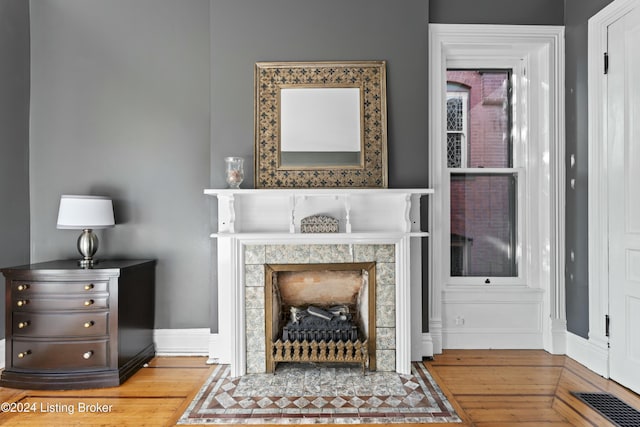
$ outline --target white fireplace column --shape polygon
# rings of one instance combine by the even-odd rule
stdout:
[[[416,342],[422,339],[421,313],[416,313],[416,304],[411,299],[421,299],[421,268],[420,257],[411,254],[412,246],[419,248],[419,238],[428,237],[428,232],[420,231],[419,210],[419,196],[434,193],[428,189],[377,189],[237,190],[205,190],[205,194],[217,196],[218,202],[218,231],[210,236],[217,239],[218,293],[218,306],[219,330],[215,340],[216,344],[210,351],[210,357],[231,365],[231,376],[239,376],[247,373],[247,347],[246,332],[247,322],[261,321],[255,318],[247,319],[247,309],[245,305],[246,279],[245,248],[268,246],[323,248],[338,253],[334,248],[361,248],[394,245],[395,327],[395,342],[395,371],[404,374],[411,373],[412,340],[415,354]],[[301,218],[315,214],[331,215],[340,221],[340,230],[336,233],[300,233],[299,228]],[[349,259],[338,258],[329,262],[349,262]],[[255,316],[257,311],[251,310],[250,315]],[[427,357],[433,354],[420,354]]]

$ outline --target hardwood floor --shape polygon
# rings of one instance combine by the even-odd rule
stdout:
[[[425,362],[432,375],[468,426],[482,427],[533,426],[612,426],[609,422],[589,407],[571,395],[570,391],[591,392],[609,392],[635,408],[640,410],[640,397],[614,382],[604,379],[568,357],[552,355],[544,351],[532,350],[447,350],[430,362]]]
[[[35,391],[0,388],[0,402],[18,402],[24,405],[34,405],[35,412],[21,413],[0,413],[0,426],[113,426],[149,427],[170,426],[175,424],[211,372],[212,367],[205,364],[206,357],[157,357],[150,362],[148,367],[140,370],[120,387],[83,390],[57,391]],[[106,408],[107,412],[79,412],[82,404],[87,404],[86,410]],[[87,406],[99,404],[100,408]]]
[[[602,378],[567,357],[551,355],[543,351],[499,350],[449,350],[425,363],[463,420],[459,427],[554,426],[607,426],[611,424],[571,395],[570,391],[604,391],[612,393],[636,408],[640,408],[640,397],[614,382]],[[205,357],[156,357],[147,368],[142,369],[120,387],[73,391],[35,391],[0,388],[0,402],[18,402],[23,405],[35,405],[36,412],[20,413],[0,413],[0,426],[174,426],[213,368],[205,364]],[[87,409],[106,409],[107,412],[78,412],[83,403]]]

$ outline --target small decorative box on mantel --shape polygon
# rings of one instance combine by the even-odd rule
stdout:
[[[301,222],[300,231],[303,233],[337,233],[339,230],[339,223],[337,219],[327,215],[313,215],[302,219]]]

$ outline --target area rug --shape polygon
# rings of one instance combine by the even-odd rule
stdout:
[[[229,377],[230,365],[218,365],[180,419],[179,424],[339,424],[444,423],[460,423],[460,419],[423,364],[415,361],[412,365],[412,376],[386,372],[369,372],[364,375],[361,369],[355,367],[300,364],[281,364],[275,374],[250,374],[239,377]]]

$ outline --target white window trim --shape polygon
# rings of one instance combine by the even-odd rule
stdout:
[[[564,186],[565,175],[564,156],[564,27],[550,26],[471,25],[429,24],[429,136],[430,186],[436,190],[430,208],[430,263],[429,268],[430,282],[429,293],[430,331],[434,340],[434,351],[441,352],[443,323],[442,304],[448,290],[476,292],[479,288],[483,293],[501,292],[542,293],[540,340],[543,349],[556,353],[564,353],[566,338],[566,325],[564,287]],[[446,69],[479,64],[489,60],[494,68],[514,68],[514,63],[522,67],[523,76],[521,82],[541,91],[526,90],[518,92],[528,94],[514,102],[515,113],[524,115],[517,122],[526,124],[514,134],[514,150],[523,145],[526,152],[514,152],[514,166],[520,165],[526,168],[524,198],[519,200],[519,205],[524,210],[519,218],[525,223],[521,243],[526,242],[526,250],[522,255],[522,280],[487,285],[452,285],[449,279],[449,251],[448,184],[443,139],[446,132],[446,112],[443,107],[446,99]],[[520,137],[527,138],[518,143]]]

